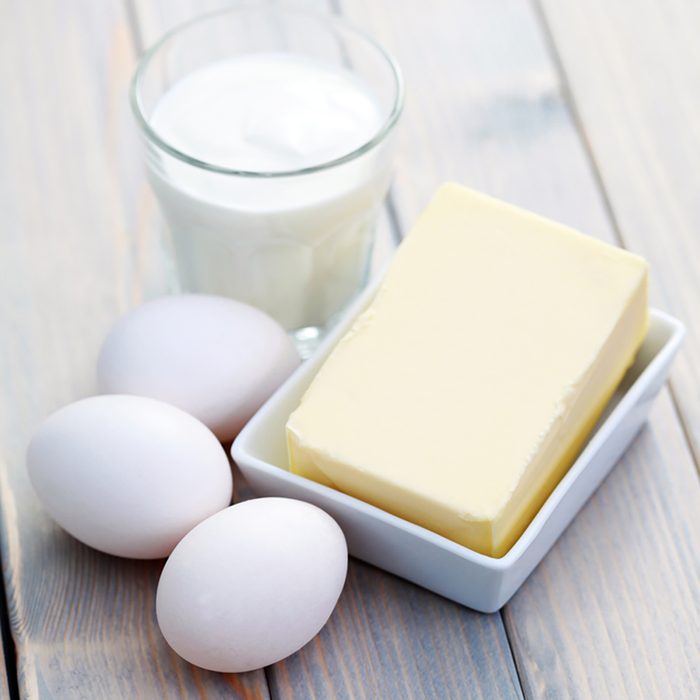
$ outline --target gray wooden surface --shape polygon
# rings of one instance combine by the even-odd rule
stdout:
[[[7,700],[10,696],[9,684],[10,680],[9,673],[5,670],[8,668],[12,668],[14,664],[14,660],[10,655],[6,658],[4,651],[4,647],[6,644],[9,648],[10,643],[9,638],[10,633],[9,628],[3,629],[3,640],[4,644],[0,647],[0,700]],[[3,611],[2,615],[6,615],[5,611]],[[4,606],[4,601],[2,601],[2,605]],[[7,642],[5,639],[7,634]],[[7,665],[11,663],[11,667]]]
[[[688,321],[686,348],[673,367],[671,386],[696,457],[700,457],[700,192],[700,46],[697,35],[700,27],[700,4],[694,0],[645,1],[632,3],[595,0],[586,3],[544,0],[547,28],[567,80],[574,110],[585,129],[590,156],[607,197],[610,213],[624,242],[654,262],[652,282],[655,302]]]
[[[700,455],[700,336],[693,322],[700,317],[699,243],[700,213],[700,56],[695,35],[700,11],[694,2],[585,1],[467,0],[340,0],[330,6],[373,34],[396,54],[406,74],[407,95],[393,196],[397,217],[384,217],[378,259],[389,253],[393,234],[404,232],[439,183],[450,178],[505,198],[647,255],[652,265],[654,302],[684,318],[691,331],[685,348],[643,434],[511,603],[497,615],[476,614],[366,565],[354,561],[338,609],[320,636],[293,658],[260,672],[235,676],[204,673],[179,660],[160,639],[153,613],[153,595],[161,564],[130,562],[97,554],[64,535],[42,514],[24,472],[24,448],[33,428],[52,409],[94,391],[94,359],[101,338],[119,313],[167,289],[166,266],[158,243],[156,208],[143,174],[124,92],[140,50],[173,24],[224,2],[40,0],[30,3],[0,0],[0,163],[0,207],[5,217],[0,235],[0,489],[2,557],[9,615],[18,659],[7,658],[10,677],[26,698],[407,697],[700,698],[700,485],[692,451]],[[325,7],[324,0],[305,0],[308,6]],[[0,699],[9,694],[0,681]]]

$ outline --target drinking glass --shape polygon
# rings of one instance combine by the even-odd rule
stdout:
[[[131,104],[142,135],[148,175],[166,222],[182,291],[223,295],[251,304],[270,314],[291,333],[305,355],[366,281],[378,212],[390,185],[396,126],[402,109],[403,91],[400,69],[390,55],[375,41],[334,15],[260,4],[238,6],[196,18],[168,33],[143,56],[132,81]],[[303,56],[352,74],[372,95],[381,114],[381,124],[366,142],[329,161],[289,171],[240,170],[222,166],[214,157],[208,162],[173,146],[150,122],[160,99],[175,83],[211,63],[258,52]]]

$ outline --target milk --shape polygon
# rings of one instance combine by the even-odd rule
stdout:
[[[370,90],[351,71],[293,53],[251,53],[202,66],[175,83],[157,102],[149,124],[164,142],[201,164],[191,164],[151,146],[148,159],[151,180],[169,225],[182,288],[233,297],[265,310],[289,330],[324,326],[363,285],[377,212],[389,183],[389,161],[387,140],[344,163],[306,174],[297,172],[346,156],[369,142],[382,127],[382,114]],[[252,175],[213,172],[210,167],[256,173]]]

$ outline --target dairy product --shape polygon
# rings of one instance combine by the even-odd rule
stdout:
[[[176,83],[158,102],[151,119],[152,126],[170,145],[203,161],[223,167],[241,171],[279,172],[297,170],[333,160],[353,151],[371,139],[382,124],[380,111],[367,87],[350,71],[316,61],[302,54],[268,53],[251,53],[215,62],[194,71]]]
[[[648,324],[646,263],[640,258],[535,215],[452,184],[441,188],[400,248],[375,299],[333,351],[286,424],[292,471],[350,494],[489,556],[499,557],[507,552],[569,467],[642,342]]]
[[[315,173],[279,176],[281,172],[295,172],[341,158],[368,143],[380,130],[384,117],[370,89],[348,70],[294,53],[248,53],[203,66],[176,82],[157,102],[149,123],[163,141],[187,156],[208,165],[191,164],[152,148],[149,159],[151,179],[169,225],[181,281],[184,289],[230,296],[264,309],[288,329],[322,325],[343,306],[363,282],[375,217],[389,183],[388,141],[349,162]],[[230,174],[216,170],[250,171],[259,175]]]

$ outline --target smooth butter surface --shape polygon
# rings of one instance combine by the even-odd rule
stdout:
[[[451,183],[442,187],[401,246],[374,301],[334,349],[286,425],[292,471],[355,496],[485,554],[499,557],[507,552],[570,465],[632,359],[647,330],[647,266],[643,259],[547,220]]]

